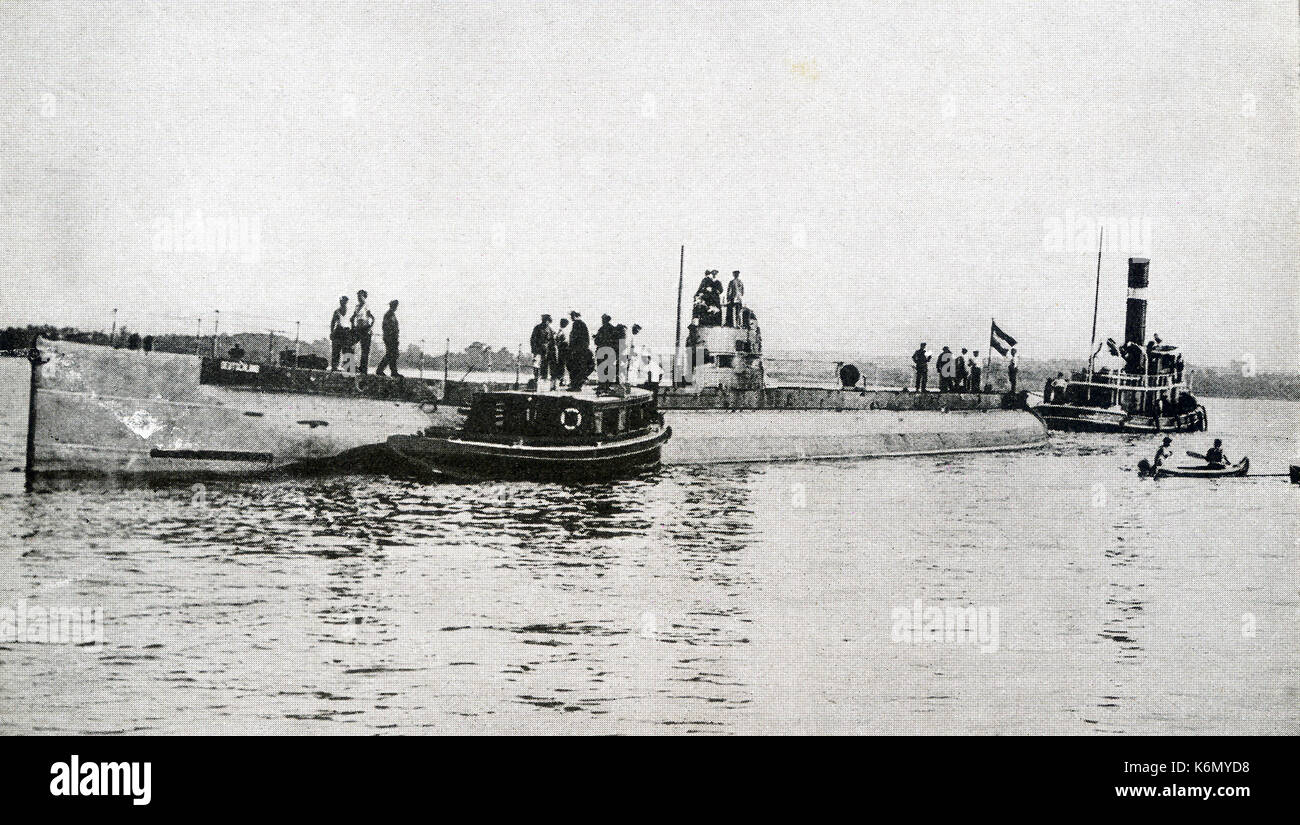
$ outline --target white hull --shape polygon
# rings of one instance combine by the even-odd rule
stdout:
[[[664,464],[698,464],[862,458],[969,453],[1033,448],[1046,444],[1049,435],[1042,420],[1024,410],[994,410],[955,412],[863,410],[764,410],[742,411],[710,410],[669,410],[663,415],[675,434],[661,451]]]
[[[418,403],[325,395],[262,392],[258,390],[198,384],[200,359],[194,356],[136,352],[60,342],[41,342],[42,354],[50,360],[39,368],[32,471],[44,474],[118,473],[160,475],[242,475],[331,459],[356,449],[381,444],[392,434],[414,433],[431,424],[446,423],[447,411],[423,411]]]

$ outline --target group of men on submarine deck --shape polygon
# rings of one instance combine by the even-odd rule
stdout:
[[[933,357],[939,392],[970,393],[993,392],[992,384],[983,384],[983,370],[979,362],[979,351],[962,348],[959,353],[953,353],[949,346],[943,346],[937,356],[932,356],[927,350],[926,342],[922,342],[912,356],[915,374],[915,392],[928,392],[929,363]],[[1011,347],[1007,361],[1007,374],[1012,394],[1016,391],[1018,370],[1016,349]]]
[[[330,371],[339,370],[341,359],[346,357],[349,361],[355,354],[354,348],[359,344],[360,352],[357,372],[361,374],[367,373],[375,317],[367,305],[368,294],[366,290],[359,290],[356,295],[358,301],[349,317],[348,310],[349,297],[345,295],[340,297],[338,306],[333,313],[330,321],[329,336],[331,343]],[[399,300],[392,300],[382,320],[382,336],[386,351],[376,369],[376,375],[383,375],[387,368],[393,377],[402,377],[398,371],[399,343],[399,323],[396,315]]]

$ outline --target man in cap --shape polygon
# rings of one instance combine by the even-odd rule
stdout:
[[[936,370],[938,376],[940,392],[947,392],[951,390],[953,377],[953,368],[952,363],[954,359],[954,355],[948,346],[943,346],[942,350],[935,360]]]
[[[640,358],[639,378],[641,382],[638,386],[656,393],[663,376],[663,370],[657,358],[648,350],[641,353]]]
[[[357,294],[358,301],[352,316],[352,328],[353,336],[360,345],[360,362],[358,372],[365,375],[368,370],[368,358],[371,346],[374,317],[366,304],[368,293],[364,290],[359,290]]]
[[[345,348],[350,351],[352,346],[350,338],[351,331],[347,324],[347,306],[349,299],[347,295],[342,295],[339,300],[339,304],[332,316],[330,323],[331,358],[330,371],[336,371],[339,366],[340,357]]]
[[[915,387],[917,392],[924,392],[927,390],[928,378],[928,362],[932,359],[926,350],[926,342],[921,342],[920,346],[912,355],[915,371]]]
[[[975,349],[972,353],[968,368],[970,379],[970,388],[972,392],[979,393],[983,391],[982,382],[982,369],[979,364],[979,351]]]
[[[387,368],[393,377],[401,377],[397,367],[399,352],[399,326],[396,311],[399,304],[398,300],[392,300],[389,305],[389,309],[383,317],[381,330],[385,349],[384,357],[378,365],[376,371],[376,375],[383,375]]]
[[[710,305],[710,321],[712,326],[721,326],[723,322],[722,304],[724,289],[723,285],[718,276],[720,271],[716,270],[711,270]]]
[[[568,353],[569,357],[568,368],[571,392],[579,392],[593,369],[590,334],[587,326],[578,311],[571,311],[572,327],[569,337]]]
[[[726,325],[730,327],[739,327],[743,325],[743,308],[744,286],[740,276],[740,270],[732,272],[732,280],[728,283],[726,292],[727,302]]]
[[[1016,385],[1018,372],[1017,355],[1017,349],[1011,348],[1007,366],[1007,373],[1010,385],[1010,390],[1013,395],[1016,391]]]
[[[611,315],[605,314],[601,317],[602,322],[594,337],[594,342],[596,350],[597,384],[597,392],[605,391],[613,383],[617,382],[619,370],[618,363],[618,349],[620,337],[618,330],[612,323]]]
[[[967,348],[962,348],[960,354],[955,358],[953,363],[954,371],[954,378],[953,391],[960,393],[965,392],[969,389],[968,382],[968,371],[969,357]]]
[[[531,385],[533,389],[541,389],[541,380],[548,379],[552,353],[554,346],[554,333],[550,325],[552,318],[549,314],[542,314],[540,322],[533,329],[530,336],[530,351],[532,355],[533,379]]]

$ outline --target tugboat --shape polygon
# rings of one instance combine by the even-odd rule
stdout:
[[[609,478],[656,465],[672,431],[658,411],[654,393],[643,389],[620,387],[612,394],[580,393],[515,390],[482,392],[474,395],[461,427],[431,426],[418,435],[396,435],[388,437],[386,446],[418,468],[455,479],[512,478],[549,479]]]
[[[1171,431],[1192,432],[1207,429],[1207,413],[1192,393],[1190,380],[1185,381],[1182,358],[1176,347],[1163,344],[1158,338],[1145,344],[1148,275],[1149,259],[1129,257],[1125,337],[1123,347],[1108,339],[1111,352],[1124,360],[1123,367],[1094,369],[1097,350],[1086,368],[1049,383],[1044,392],[1044,401],[1034,409],[1052,430],[1146,434]]]

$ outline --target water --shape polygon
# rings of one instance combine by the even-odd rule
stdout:
[[[18,473],[0,479],[0,607],[101,607],[103,646],[0,641],[0,733],[754,732],[899,733],[1300,733],[1296,516],[1300,490],[1279,478],[1142,481],[1130,469],[1154,444],[1101,435],[1054,435],[1051,446],[1037,451],[957,457],[671,469],[617,484],[576,486],[518,483],[429,486],[375,477],[207,483],[203,488],[79,483],[27,495]],[[1178,454],[1223,436],[1230,458],[1250,454],[1254,472],[1283,472],[1297,452],[1296,403],[1210,400],[1212,433],[1176,438]],[[924,608],[975,608],[986,634],[910,642],[895,625],[919,600]],[[21,464],[21,362],[6,365],[2,469]]]

